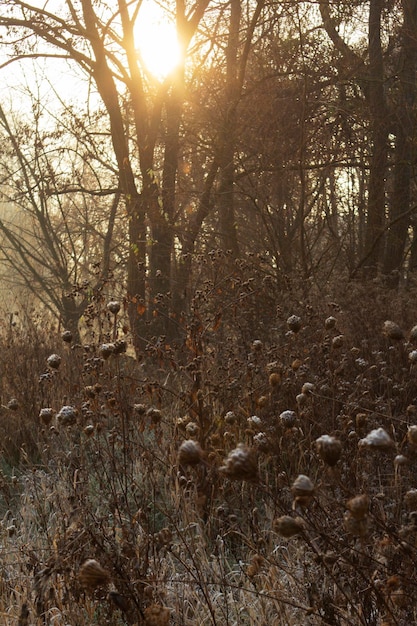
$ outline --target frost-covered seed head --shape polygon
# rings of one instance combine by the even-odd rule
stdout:
[[[394,442],[386,431],[381,427],[371,431],[365,438],[361,439],[358,443],[359,447],[367,447],[379,449],[386,449],[394,447]]]
[[[200,444],[196,441],[190,439],[183,442],[180,446],[178,452],[178,461],[179,465],[186,466],[193,466],[197,465],[201,462],[203,457],[202,450]]]
[[[108,359],[110,355],[114,353],[115,349],[115,344],[113,343],[104,343],[100,345],[99,350],[100,353],[103,358],[104,359]]]
[[[295,498],[301,497],[305,497],[305,496],[309,497],[313,496],[314,492],[314,485],[310,478],[306,475],[300,474],[294,481],[291,488],[292,493]]]
[[[386,320],[383,325],[383,333],[388,339],[392,340],[399,341],[404,339],[404,331],[394,322],[390,320]]]
[[[76,421],[78,412],[76,408],[72,406],[68,405],[64,405],[57,414],[57,418],[60,423],[65,426],[68,425],[73,425]]]
[[[57,354],[51,354],[47,359],[47,364],[50,368],[54,369],[58,369],[60,365],[61,361],[61,357]]]
[[[46,425],[50,424],[54,416],[54,412],[52,408],[48,407],[47,408],[43,408],[40,410],[39,417],[42,423]]]
[[[302,393],[307,395],[312,393],[314,391],[315,387],[315,385],[314,384],[310,382],[305,382],[302,387],[301,392]]]
[[[119,312],[121,307],[120,302],[116,301],[111,301],[107,304],[107,308],[112,314],[116,315]]]
[[[285,410],[280,414],[279,418],[283,426],[287,428],[292,428],[295,424],[297,419],[297,415],[295,411],[289,410]]]
[[[328,330],[334,329],[337,321],[335,317],[331,316],[329,316],[325,321],[325,328]]]
[[[19,403],[17,399],[16,398],[12,398],[8,401],[7,406],[7,407],[9,410],[16,411],[19,409]]]
[[[224,461],[224,465],[220,469],[220,471],[231,480],[243,480],[252,481],[257,480],[258,476],[257,455],[253,448],[249,448],[243,444],[239,444],[238,447],[232,450]]]
[[[332,467],[337,463],[340,458],[342,450],[342,445],[340,441],[336,438],[332,436],[327,435],[323,435],[316,440],[317,448],[319,454],[323,461],[328,465]]]
[[[64,330],[61,335],[62,340],[67,343],[71,343],[73,339],[73,335],[71,331],[69,330]]]
[[[298,333],[300,331],[302,324],[301,319],[299,316],[295,315],[291,315],[287,320],[287,325],[290,330],[294,333]]]

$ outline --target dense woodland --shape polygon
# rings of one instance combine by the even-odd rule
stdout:
[[[193,626],[409,626],[416,624],[417,472],[417,248],[416,125],[417,0],[328,1],[153,0],[0,0],[0,70],[5,86],[0,95],[0,281],[3,299],[0,333],[0,623],[21,626]],[[151,72],[139,50],[138,30],[146,3],[156,4],[176,30],[180,49],[178,64],[162,77]]]

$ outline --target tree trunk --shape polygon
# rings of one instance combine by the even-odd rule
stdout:
[[[237,105],[239,93],[238,76],[238,53],[241,10],[240,0],[230,0],[230,7],[231,11],[228,41],[226,52],[226,89],[225,93],[226,109],[220,133],[220,149],[219,162],[220,166],[218,192],[218,203],[220,230],[223,250],[231,250],[233,257],[239,257],[239,249],[235,216],[234,196],[235,176],[235,163],[234,165],[237,116]]]
[[[415,116],[413,112],[416,96],[416,83],[417,44],[416,40],[417,28],[417,0],[403,0],[402,48],[399,62],[400,66],[398,71],[399,83],[399,100],[396,115],[396,132],[394,178],[393,188],[389,218],[393,225],[388,231],[386,243],[383,271],[387,274],[395,270],[400,270],[403,263],[405,246],[410,219],[409,213],[410,207],[410,190],[412,174],[412,167],[411,163],[414,139],[414,130]]]
[[[384,226],[385,206],[385,182],[387,162],[388,123],[384,89],[384,72],[381,39],[381,18],[384,0],[371,0],[369,18],[369,95],[370,129],[372,144],[372,154],[370,168],[368,191],[367,221],[365,236],[365,254],[366,260],[363,265],[366,277],[372,277],[376,275],[381,257],[382,243],[381,234]]]

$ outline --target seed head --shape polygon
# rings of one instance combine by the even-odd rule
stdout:
[[[387,449],[391,448],[395,445],[393,441],[386,431],[381,427],[371,431],[365,438],[361,439],[358,443],[359,447],[367,447],[377,449]]]
[[[314,486],[310,478],[306,475],[300,474],[295,480],[292,485],[291,489],[294,499],[294,506],[298,504],[302,506],[308,506],[310,502],[314,495]]]
[[[48,407],[49,408],[43,408],[40,410],[39,417],[43,424],[48,425],[50,424],[54,416],[54,412],[52,408]]]
[[[331,316],[329,316],[325,321],[325,328],[328,330],[334,329],[336,325],[337,321],[335,317]]]
[[[290,516],[285,515],[277,518],[273,521],[273,527],[276,532],[280,535],[285,538],[289,538],[295,535],[302,533],[304,528],[302,520],[298,518],[294,518]]]
[[[57,418],[60,423],[65,426],[75,424],[77,417],[78,412],[75,407],[68,405],[64,405],[57,414]]]
[[[19,408],[19,403],[17,399],[15,398],[11,398],[7,404],[7,408],[13,411],[17,411]]]
[[[71,331],[69,330],[64,330],[61,335],[62,340],[67,343],[71,343],[73,339],[73,336]]]
[[[347,501],[346,506],[349,511],[351,516],[356,520],[360,520],[364,519],[367,515],[369,510],[369,498],[365,493],[360,495],[356,496]]]
[[[115,351],[115,344],[113,343],[104,343],[100,345],[99,350],[100,353],[103,358],[104,359],[108,359],[110,355],[114,353]]]
[[[332,467],[337,463],[340,458],[342,450],[342,445],[340,441],[336,438],[332,436],[327,435],[323,435],[316,440],[317,448],[319,454],[323,461],[328,465]]]
[[[302,326],[301,318],[300,317],[295,315],[291,315],[287,320],[287,325],[290,330],[294,333],[298,333],[300,330]]]
[[[78,574],[78,578],[82,586],[86,589],[94,590],[98,587],[107,585],[110,579],[109,573],[101,566],[99,562],[94,559],[87,559],[81,566]]]
[[[57,354],[51,354],[47,359],[47,365],[52,369],[58,369],[60,365],[61,361],[61,357]]]
[[[220,471],[231,480],[237,480],[256,481],[258,477],[257,454],[253,448],[249,448],[243,444],[239,444],[234,450],[232,450],[224,461],[224,465],[220,467]]]
[[[417,325],[416,325],[410,330],[409,337],[409,342],[414,345],[417,344]]]
[[[292,428],[295,424],[297,419],[297,415],[294,411],[290,410],[285,410],[280,414],[279,418],[281,422],[281,424],[287,428]]]
[[[179,465],[186,466],[196,466],[202,461],[203,457],[203,453],[200,444],[196,441],[190,439],[184,441],[180,446],[178,452],[178,461]]]
[[[107,304],[107,308],[112,314],[116,315],[119,312],[121,307],[120,302],[116,301],[111,301]]]
[[[412,425],[408,427],[407,438],[410,445],[414,448],[416,448],[417,446],[417,425]]]
[[[394,322],[389,320],[385,320],[383,327],[383,333],[389,340],[399,341],[404,339],[404,331]]]

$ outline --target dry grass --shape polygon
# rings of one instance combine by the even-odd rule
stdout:
[[[2,370],[0,517],[1,570],[0,621],[12,625],[194,624],[263,626],[276,624],[405,625],[417,623],[415,604],[417,531],[417,427],[417,387],[414,337],[409,332],[417,321],[408,304],[412,294],[394,294],[373,286],[351,285],[346,293],[287,295],[285,306],[268,281],[248,281],[236,275],[221,278],[222,288],[211,278],[196,295],[185,341],[177,344],[151,343],[141,363],[133,363],[122,350],[101,346],[114,342],[114,319],[102,320],[100,340],[86,337],[87,346],[74,346],[53,332],[37,328],[9,329],[2,340],[0,363]],[[387,319],[396,323],[402,332],[384,323]]]

